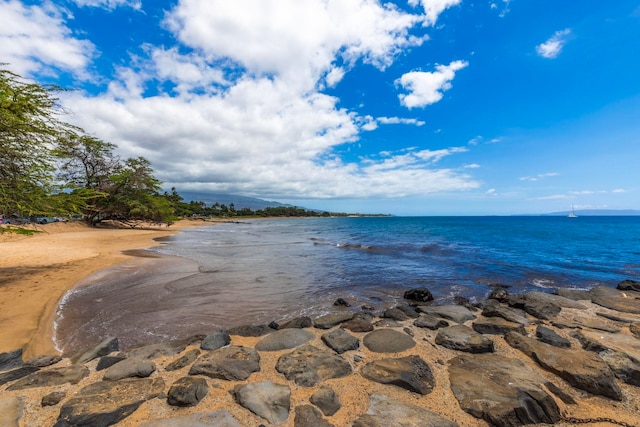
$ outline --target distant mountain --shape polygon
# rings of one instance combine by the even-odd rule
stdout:
[[[575,213],[578,216],[640,216],[640,210],[626,209],[628,210],[596,209],[585,209],[583,210],[576,210]],[[542,216],[567,216],[572,211],[563,211],[561,212],[555,212],[546,214],[542,214]]]
[[[248,208],[255,211],[269,207],[292,206],[273,201],[269,201],[257,198],[243,196],[225,193],[196,192],[184,191],[178,192],[183,198],[185,202],[198,201],[211,205],[215,203],[223,204],[227,206],[233,203],[236,210],[237,209]]]

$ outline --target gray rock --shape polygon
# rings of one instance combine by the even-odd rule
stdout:
[[[457,423],[450,421],[435,413],[419,406],[378,395],[371,395],[369,407],[367,413],[360,416],[353,423],[353,427],[386,427],[390,426],[399,427],[458,427]]]
[[[23,351],[22,349],[17,349],[9,352],[0,353],[0,372],[5,371],[12,370],[16,368],[22,367],[23,363],[22,357]]]
[[[39,370],[39,368],[34,366],[23,366],[13,370],[0,373],[0,386],[27,376]]]
[[[173,343],[169,342],[162,342],[164,343],[159,343],[147,345],[131,349],[126,352],[127,358],[138,359],[155,359],[163,357],[171,357],[183,351],[186,346],[186,343],[180,342]]]
[[[341,404],[339,399],[335,392],[331,387],[327,385],[322,385],[310,398],[310,402],[320,409],[325,416],[332,416],[341,408]]]
[[[168,392],[167,397],[168,405],[184,407],[197,405],[208,393],[208,387],[206,379],[199,377],[182,377],[173,383]]]
[[[72,365],[68,367],[56,368],[45,370],[40,370],[29,375],[16,382],[7,388],[7,390],[20,390],[30,388],[55,386],[65,384],[76,384],[79,382],[89,374],[89,369],[83,365]]]
[[[396,353],[404,351],[414,347],[416,342],[406,334],[390,329],[380,329],[369,333],[364,337],[363,342],[365,346],[370,350],[377,353]]]
[[[324,419],[321,412],[313,406],[309,405],[300,405],[295,408],[294,427],[332,427],[335,426]]]
[[[498,427],[513,427],[538,423],[554,424],[560,421],[561,417],[559,408],[555,401],[541,386],[546,380],[519,360],[493,354],[465,354],[450,360],[448,369],[451,388],[462,409],[472,415]]]
[[[96,367],[96,371],[100,371],[108,368],[124,360],[126,360],[126,357],[122,356],[104,356],[100,358]]]
[[[418,356],[414,355],[408,357],[392,359],[394,358],[376,360],[367,364],[362,368],[361,373],[365,378],[378,383],[394,385],[405,389],[414,392],[424,395],[431,393],[435,385],[433,374],[428,364]]]
[[[349,334],[342,328],[339,328],[333,331],[322,335],[322,340],[329,348],[333,349],[336,353],[341,354],[347,351],[351,350],[355,350],[359,348],[359,339]]]
[[[580,349],[562,349],[546,344],[534,339],[515,333],[509,333],[504,337],[508,344],[528,355],[543,368],[559,376],[575,387],[593,394],[600,395],[616,400],[622,400],[622,393],[609,366],[595,353]]]
[[[409,320],[410,317],[401,310],[397,308],[391,308],[386,310],[382,313],[381,317],[386,318],[392,319],[398,321],[402,321]]]
[[[119,350],[119,345],[117,337],[108,337],[94,347],[77,354],[71,357],[72,363],[76,363],[80,364],[85,363],[97,358],[108,355],[108,354]]]
[[[210,352],[198,358],[189,371],[189,375],[203,375],[215,378],[233,381],[239,381],[248,379],[251,374],[260,370],[260,358],[257,352],[253,349],[240,346],[232,346]]]
[[[311,345],[307,344],[294,350],[293,352],[280,357],[276,365],[276,370],[284,375],[288,380],[293,381],[300,386],[311,387],[326,379],[343,377],[351,374],[352,370],[350,364],[338,356],[321,350]]]
[[[353,313],[347,312],[335,312],[316,318],[313,322],[314,327],[320,329],[329,329],[337,325],[352,319],[353,317]]]
[[[150,360],[126,359],[107,369],[103,377],[104,380],[117,381],[126,378],[131,378],[135,377],[140,378],[145,378],[150,376],[156,369],[155,363]]]
[[[544,386],[556,396],[560,398],[564,403],[574,405],[578,403],[575,400],[572,396],[565,392],[556,385],[555,384],[550,382],[546,382]]]
[[[73,397],[66,402],[62,407],[55,427],[89,426],[94,427],[106,427],[117,423],[130,415],[144,402],[158,396],[163,392],[165,384],[161,378],[130,379],[119,381],[97,382],[84,387]]]
[[[419,312],[427,314],[436,315],[445,319],[451,320],[457,323],[461,324],[467,321],[476,319],[476,317],[467,307],[456,305],[445,305],[441,306],[427,307],[422,306],[417,308]]]
[[[596,312],[596,315],[617,322],[630,324],[639,321],[640,319],[617,315],[609,313],[600,312]]]
[[[527,327],[530,323],[526,317],[526,313],[522,310],[504,306],[497,304],[486,304],[481,314],[486,317],[500,317],[506,320],[517,323]]]
[[[342,298],[338,298],[334,301],[333,306],[351,307],[351,304],[346,301],[346,300]]]
[[[373,325],[370,320],[362,319],[358,319],[354,318],[341,324],[342,328],[349,330],[353,332],[369,332],[374,329]]]
[[[291,349],[306,343],[315,338],[315,335],[309,331],[302,329],[287,328],[273,332],[261,340],[255,345],[255,349],[261,351],[277,351],[285,349]]]
[[[289,386],[270,382],[262,382],[243,385],[239,385],[234,388],[233,393],[237,402],[242,406],[273,424],[279,425],[286,421],[289,415],[291,390]]]
[[[231,415],[226,409],[213,412],[193,414],[158,420],[148,421],[143,423],[138,427],[242,427]]]
[[[405,313],[409,318],[413,318],[413,319],[417,318],[421,315],[420,314],[415,307],[410,306],[401,304],[401,305],[396,306],[395,308]]]
[[[296,318],[288,321],[280,325],[279,329],[284,329],[295,328],[299,329],[313,327],[313,322],[311,318],[307,316],[304,317]]]
[[[583,330],[575,335],[577,339],[581,342],[585,350],[598,352],[601,358],[606,362],[617,377],[626,383],[631,385],[640,386],[640,340],[633,337],[622,334],[617,334],[602,332],[595,333],[590,331]]]
[[[551,302],[532,301],[526,300],[524,306],[524,310],[529,314],[539,319],[549,320],[559,315],[561,311],[561,307]]]
[[[242,326],[232,328],[228,330],[229,335],[234,335],[246,337],[257,337],[265,335],[270,333],[275,330],[267,325],[244,325]]]
[[[405,291],[403,297],[406,299],[418,302],[426,302],[435,300],[432,294],[427,288],[416,288]]]
[[[560,295],[556,295],[548,293],[533,291],[524,293],[525,302],[538,302],[544,304],[553,304],[560,307],[576,309],[583,310],[587,308],[585,305],[573,299],[567,298]]]
[[[48,367],[57,363],[63,359],[58,355],[43,355],[32,358],[25,362],[25,365],[30,366],[34,366],[40,368]]]
[[[178,370],[183,368],[193,363],[201,353],[198,349],[193,349],[186,352],[186,353],[170,363],[165,367],[165,371],[169,371],[169,372]]]
[[[201,349],[206,350],[216,350],[225,346],[229,345],[231,341],[230,334],[226,331],[222,330],[218,330],[213,333],[206,336],[203,340],[201,344]]]
[[[404,326],[400,323],[392,319],[384,318],[377,321],[373,324],[375,327],[382,328],[397,328],[402,327]]]
[[[581,300],[586,300],[590,301],[591,297],[590,292],[586,290],[566,288],[559,288],[555,290],[557,295],[570,299],[578,301]]]
[[[525,333],[524,326],[519,323],[512,322],[500,317],[488,317],[474,321],[472,325],[473,330],[481,334],[503,335],[510,331],[514,331],[523,334]]]
[[[440,329],[435,339],[435,343],[449,349],[463,351],[471,353],[485,353],[494,351],[494,344],[491,340],[476,332],[472,329],[463,325],[456,325]]]
[[[448,322],[434,315],[426,314],[421,314],[413,323],[413,325],[418,327],[432,330],[436,330],[445,327],[449,326]]]
[[[536,331],[536,337],[541,341],[547,344],[560,348],[570,348],[571,344],[569,340],[560,336],[554,331],[551,329],[541,325],[538,325]],[[516,331],[522,335],[525,335],[525,333]]]
[[[623,291],[602,286],[592,288],[590,291],[592,302],[601,306],[618,311],[628,313],[640,314],[640,293],[632,291]]]
[[[640,283],[639,281],[631,280],[625,280],[618,283],[617,288],[618,290],[627,291],[633,291],[640,292]]]
[[[41,406],[44,407],[50,406],[54,406],[61,402],[66,396],[66,392],[52,392],[42,397],[41,402]]]
[[[20,427],[20,419],[22,418],[24,405],[23,401],[19,398],[14,396],[0,396],[0,426],[5,427]]]

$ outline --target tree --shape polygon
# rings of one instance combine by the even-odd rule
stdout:
[[[55,167],[51,149],[61,133],[73,130],[72,126],[56,119],[60,111],[57,98],[52,94],[61,89],[53,86],[42,86],[38,84],[26,82],[17,75],[7,70],[0,69],[0,213],[29,216],[33,214],[46,213],[54,209],[48,196],[52,190]]]

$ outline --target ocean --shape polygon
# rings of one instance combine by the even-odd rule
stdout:
[[[474,302],[486,298],[495,284],[507,285],[513,293],[531,290],[551,291],[558,287],[585,289],[601,285],[613,287],[624,279],[640,280],[640,217],[532,217],[351,217],[240,221],[188,229],[158,242],[158,246],[137,253],[131,262],[108,269],[87,278],[65,295],[58,308],[54,336],[57,347],[63,351],[74,351],[88,347],[107,337],[117,336],[123,348],[189,336],[247,324],[262,324],[306,315],[317,316],[333,310],[332,303],[339,297],[351,303],[355,312],[365,303],[381,310],[400,302],[405,289],[428,287],[435,297],[435,304],[451,304],[458,295]]]

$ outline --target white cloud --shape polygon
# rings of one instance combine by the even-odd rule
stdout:
[[[409,0],[408,2],[410,6],[415,7],[419,4],[422,6],[425,12],[424,21],[424,25],[431,25],[431,26],[435,24],[440,14],[445,10],[453,6],[460,4],[462,0]]]
[[[498,11],[499,17],[503,18],[504,17],[510,12],[510,4],[511,0],[502,0],[498,2],[492,2],[490,5],[490,9]]]
[[[551,172],[549,173],[544,173],[538,174],[535,176],[525,176],[518,178],[522,181],[536,182],[537,181],[544,178],[557,176],[560,174],[556,172]]]
[[[491,188],[485,192],[485,195],[490,196],[497,196],[497,192],[495,188]]]
[[[613,193],[626,193],[626,190],[621,188],[616,189],[612,190]]]
[[[567,41],[567,37],[570,35],[571,31],[570,29],[566,29],[555,32],[552,37],[545,42],[537,46],[536,50],[539,55],[545,58],[552,59],[557,57],[561,52],[563,48]]]
[[[401,104],[409,108],[422,107],[435,103],[441,100],[443,96],[443,92],[448,90],[452,87],[451,82],[454,78],[457,71],[468,66],[467,61],[452,61],[449,65],[436,65],[436,72],[430,72],[414,71],[405,74],[395,82],[410,92],[407,94],[400,94],[399,97]]]
[[[72,1],[81,7],[97,7],[102,8],[108,10],[112,10],[119,7],[129,7],[136,10],[140,10],[142,5],[141,0],[74,0]]]
[[[71,31],[65,26],[65,19],[69,18],[64,11],[48,4],[27,6],[16,0],[0,2],[0,54],[1,62],[8,63],[11,70],[24,76],[36,73],[57,74],[57,70],[71,71],[80,76],[86,76],[85,70],[94,51],[94,47],[91,42],[74,37]]]
[[[423,121],[411,118],[388,117],[377,117],[377,121],[382,124],[399,124],[414,125],[419,127],[425,125],[423,124],[427,124]]]

